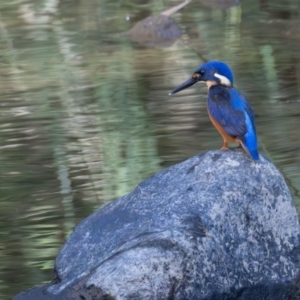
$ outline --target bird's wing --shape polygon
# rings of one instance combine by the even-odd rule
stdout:
[[[246,123],[245,112],[251,121],[251,124],[255,132],[254,123],[254,117],[253,112],[250,106],[245,97],[232,87],[228,89],[219,89],[212,92],[208,94],[208,106],[209,112],[214,119],[219,123],[227,134],[231,136],[239,138],[243,141],[245,135],[250,129],[246,127],[250,125]]]

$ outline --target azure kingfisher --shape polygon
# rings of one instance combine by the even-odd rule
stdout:
[[[228,65],[220,61],[210,61],[198,67],[191,78],[186,81],[173,90],[169,95],[174,94],[191,86],[198,82],[205,82],[208,88],[207,107],[210,120],[219,132],[223,138],[223,143],[222,150],[227,150],[227,143],[232,142],[239,143],[251,157],[254,160],[259,160],[259,156],[257,148],[257,141],[255,123],[253,110],[244,95],[241,94],[238,90],[233,87],[233,74]]]

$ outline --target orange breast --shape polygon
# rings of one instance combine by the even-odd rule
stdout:
[[[237,139],[227,134],[221,126],[211,115],[208,109],[208,114],[211,121],[215,127],[221,135],[223,137],[224,141],[229,142],[238,142]]]

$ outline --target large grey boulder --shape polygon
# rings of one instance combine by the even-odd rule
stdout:
[[[15,300],[40,299],[199,299],[205,300],[220,299],[268,299],[273,300],[296,299],[297,295],[296,283],[300,268],[299,236],[300,230],[297,214],[288,189],[281,175],[272,163],[261,156],[260,161],[251,161],[241,148],[227,151],[212,151],[196,156],[162,171],[138,185],[133,192],[105,206],[81,222],[76,228],[58,255],[55,262],[55,279],[51,284],[38,287],[17,295]]]

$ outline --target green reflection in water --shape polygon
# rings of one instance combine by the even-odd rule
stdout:
[[[263,65],[265,70],[266,79],[267,87],[270,93],[269,94],[269,98],[271,103],[277,102],[276,101],[276,97],[280,94],[278,88],[278,81],[275,63],[275,58],[273,54],[273,50],[271,45],[265,45],[260,48],[260,53],[262,56]]]

